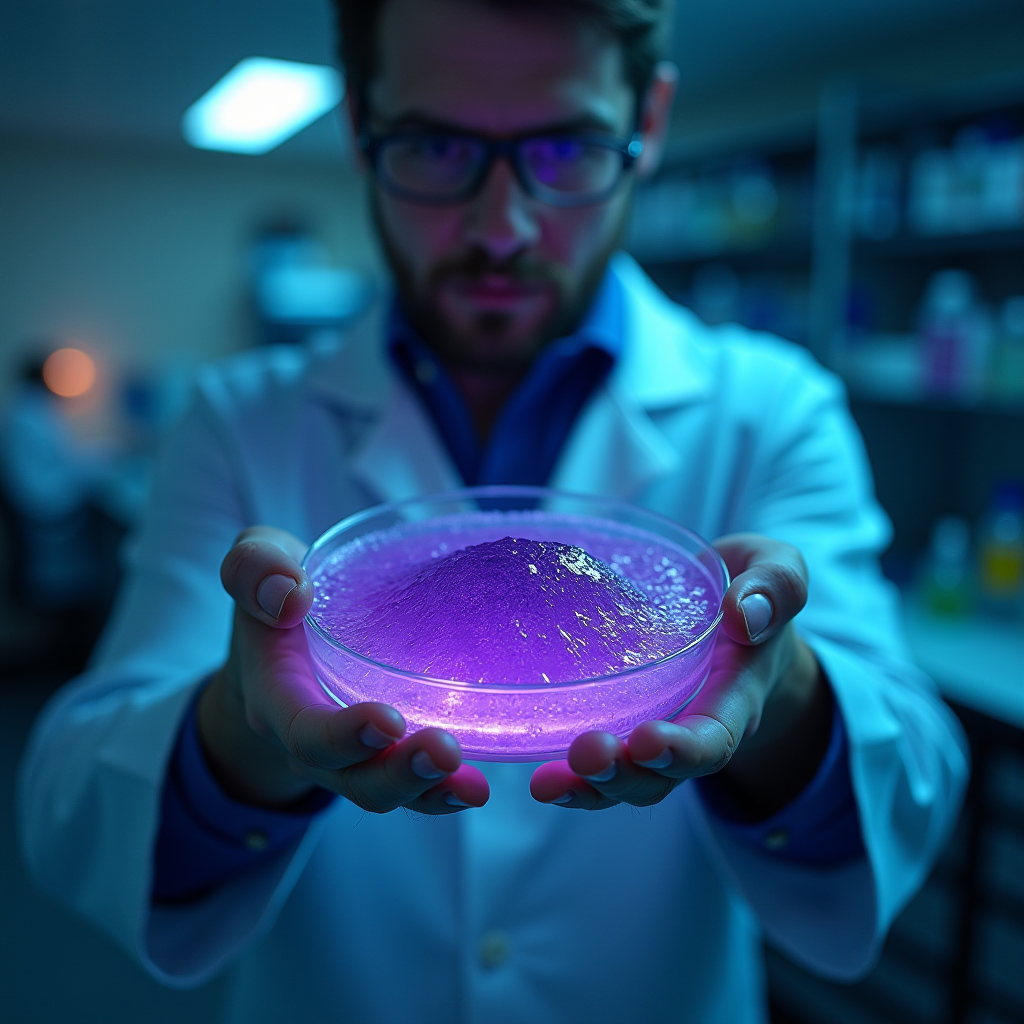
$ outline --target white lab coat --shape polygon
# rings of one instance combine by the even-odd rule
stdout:
[[[189,987],[234,964],[231,1021],[465,1024],[623,1024],[628,1021],[740,1024],[764,1020],[761,935],[810,968],[837,979],[852,979],[869,967],[894,916],[922,881],[955,818],[968,770],[962,733],[925,678],[909,664],[895,621],[895,595],[875,566],[889,528],[872,495],[869,470],[839,383],[797,347],[732,326],[712,329],[666,299],[627,256],[612,263],[626,290],[626,339],[620,361],[578,418],[554,472],[553,487],[625,498],[672,517],[708,538],[740,529],[757,531],[798,545],[811,569],[810,603],[796,621],[824,667],[844,717],[867,857],[836,868],[800,867],[738,843],[705,811],[693,786],[685,783],[655,809],[576,812],[534,802],[527,791],[531,765],[482,765],[493,791],[485,809],[431,820],[399,811],[374,817],[339,799],[287,854],[192,904],[151,907],[151,860],[165,769],[189,696],[226,654],[231,606],[218,581],[218,566],[239,530],[252,523],[275,524],[309,541],[339,519],[371,503],[458,487],[456,472],[423,408],[383,359],[379,319],[370,318],[345,348],[260,350],[205,371],[192,408],[169,444],[116,615],[89,673],[55,696],[34,730],[20,780],[20,827],[24,857],[39,884],[106,931],[159,980]]]

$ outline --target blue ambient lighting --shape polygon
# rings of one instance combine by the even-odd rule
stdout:
[[[182,118],[182,132],[187,142],[198,148],[253,154],[269,151],[336,106],[345,92],[341,75],[332,67],[257,57],[243,59],[187,110]]]

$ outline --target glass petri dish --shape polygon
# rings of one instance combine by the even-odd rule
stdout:
[[[437,726],[454,734],[469,760],[516,762],[541,761],[564,757],[574,737],[597,728],[625,737],[642,721],[673,719],[700,690],[708,676],[729,576],[717,550],[697,535],[668,518],[613,499],[563,493],[544,488],[503,486],[472,488],[385,504],[349,516],[322,535],[309,550],[303,563],[314,590],[314,602],[304,621],[312,664],[321,686],[341,706],[380,700],[399,709],[410,731]],[[547,682],[498,669],[486,681],[435,677],[374,659],[347,644],[332,616],[342,602],[357,600],[368,569],[385,581],[407,569],[472,545],[511,536],[536,541],[577,545],[649,590],[653,586],[650,564],[657,557],[686,575],[691,619],[683,644],[663,656],[601,675]],[[459,643],[459,608],[452,607],[451,643]]]

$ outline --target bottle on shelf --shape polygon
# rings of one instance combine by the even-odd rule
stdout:
[[[954,516],[940,518],[934,525],[929,549],[922,565],[918,584],[919,602],[931,613],[946,617],[960,617],[970,613],[973,602],[973,576],[970,558],[970,527],[965,519]]]
[[[988,513],[982,522],[978,540],[978,583],[980,607],[986,612],[1003,616],[1017,616],[1024,612],[1024,486],[1014,482],[1005,482],[996,487]]]
[[[851,197],[852,203],[850,218],[856,233],[863,238],[878,241],[888,239],[896,235],[901,225],[901,192],[903,168],[899,152],[893,148],[882,146],[866,148],[860,155]]]
[[[1011,138],[993,138],[981,125],[968,125],[958,132],[951,147],[922,150],[914,159],[910,172],[908,220],[914,233],[921,236],[936,236],[1012,229],[1024,226],[1024,138],[1018,135]]]
[[[1024,405],[1024,295],[1016,295],[1007,299],[1003,304],[999,321],[999,328],[992,359],[990,392],[997,401]]]
[[[965,402],[976,401],[984,396],[992,343],[991,320],[985,307],[977,301],[973,276],[964,271],[952,269],[936,272],[928,282],[921,314],[920,333],[925,390],[931,396]]]

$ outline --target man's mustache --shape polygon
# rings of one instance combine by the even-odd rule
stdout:
[[[520,283],[547,283],[559,285],[563,282],[557,270],[549,265],[535,261],[524,255],[515,255],[505,260],[496,260],[489,254],[481,250],[471,250],[465,254],[438,264],[432,268],[430,275],[431,284],[436,284],[445,279],[455,278],[473,280],[493,275],[499,275]]]

